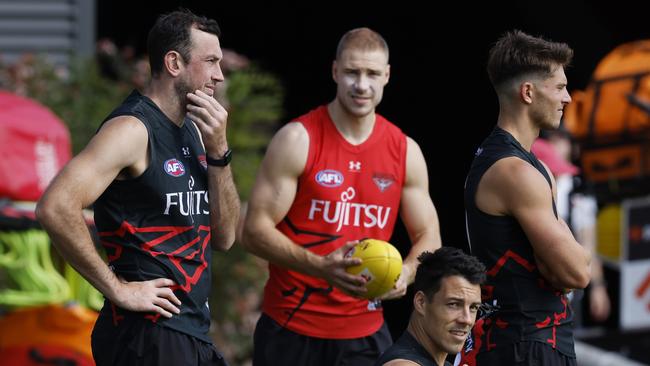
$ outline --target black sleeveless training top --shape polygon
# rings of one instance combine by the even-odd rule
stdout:
[[[136,178],[124,180],[114,180],[94,204],[95,221],[101,242],[106,250],[109,264],[115,273],[129,281],[143,281],[162,277],[174,280],[176,284],[172,289],[181,302],[181,313],[169,319],[154,314],[129,312],[116,307],[107,300],[101,312],[113,316],[113,323],[116,327],[124,318],[141,317],[209,342],[208,332],[210,323],[208,300],[211,279],[210,274],[211,251],[210,246],[210,223],[205,155],[197,130],[189,120],[180,128],[167,118],[152,100],[135,91],[105,120],[124,115],[134,116],[144,124],[148,132],[149,154],[150,162],[144,173]]]
[[[425,348],[412,336],[407,329],[391,347],[384,352],[376,362],[374,366],[380,366],[392,360],[401,359],[412,361],[422,366],[438,366]],[[449,363],[445,362],[445,366],[451,366]]]
[[[486,352],[498,347],[522,341],[535,341],[547,344],[568,356],[575,357],[572,324],[573,315],[567,298],[562,291],[553,288],[546,282],[537,269],[532,246],[516,219],[510,216],[495,216],[487,214],[476,207],[475,198],[478,185],[483,174],[498,160],[508,157],[517,157],[533,165],[547,180],[551,190],[551,181],[545,168],[532,153],[526,151],[512,135],[496,126],[494,130],[485,140],[477,151],[466,181],[465,194],[465,202],[467,231],[471,252],[485,264],[488,271],[486,283],[482,287],[483,312],[466,344],[465,354]]]

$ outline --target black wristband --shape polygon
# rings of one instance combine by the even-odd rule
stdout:
[[[232,158],[232,150],[228,149],[224,154],[222,158],[220,159],[214,159],[210,157],[210,156],[206,154],[206,160],[207,164],[212,166],[223,167],[227,166],[230,162]]]

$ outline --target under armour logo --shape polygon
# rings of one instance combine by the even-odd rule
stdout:
[[[183,155],[186,157],[189,157],[190,155],[190,151],[189,147],[181,147]]]
[[[361,167],[361,162],[359,161],[349,161],[349,170],[352,171],[360,171]]]

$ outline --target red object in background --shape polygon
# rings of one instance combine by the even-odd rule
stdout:
[[[33,358],[39,354],[43,357],[50,358],[57,356],[92,360],[91,335],[94,324],[98,316],[97,312],[82,307],[78,305],[67,305],[51,304],[17,309],[0,318],[0,365],[7,365],[5,357],[11,349],[17,357],[29,357]],[[39,353],[31,352],[35,348]]]
[[[94,361],[90,358],[66,347],[54,345],[41,345],[37,346],[18,346],[7,348],[2,350],[2,364],[5,366],[22,366],[57,365],[91,366],[95,366]]]
[[[37,201],[51,180],[71,157],[71,147],[68,129],[60,119],[46,107],[35,101],[4,91],[0,91],[0,199],[7,198],[16,201]]]

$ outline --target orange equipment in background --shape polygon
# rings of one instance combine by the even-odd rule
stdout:
[[[60,305],[47,305],[43,306],[15,310],[0,319],[0,352],[3,356],[2,365],[22,365],[25,363],[8,363],[6,356],[17,361],[34,358],[57,359],[73,359],[78,365],[93,365],[90,341],[92,329],[98,314],[92,311],[77,305],[64,306]]]
[[[584,91],[573,91],[571,95],[573,100],[565,109],[565,126],[580,143],[583,148],[581,165],[587,179],[594,182],[605,182],[613,180],[624,180],[650,176],[650,40],[641,40],[620,45],[603,58],[592,75],[592,79]]]

